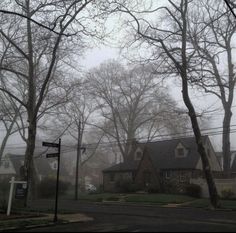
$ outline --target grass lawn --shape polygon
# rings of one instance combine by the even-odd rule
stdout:
[[[208,208],[210,205],[210,201],[207,199],[199,199],[195,201],[194,201],[191,203],[184,205],[188,207],[201,208]],[[221,200],[221,208],[224,209],[236,210],[236,200]]]
[[[137,203],[162,205],[175,204],[183,204],[184,207],[203,208],[208,208],[210,205],[210,201],[207,199],[198,199],[194,198],[184,195],[160,194],[118,194],[105,193],[101,194],[80,194],[79,199],[79,200],[83,201],[94,202],[113,201],[117,201],[131,203]],[[221,208],[223,209],[227,209],[236,210],[236,200],[221,200]]]
[[[84,195],[80,195],[80,200],[96,202],[109,201],[118,201],[122,198],[123,202],[136,203],[153,203],[162,205],[169,204],[179,204],[192,201],[196,199],[187,196],[181,195],[177,195],[157,194],[111,194],[105,193],[103,194],[96,194]]]
[[[100,194],[80,194],[79,196],[79,200],[86,201],[96,202],[111,201],[118,201],[120,198],[121,194],[113,194],[107,193],[104,193]]]
[[[184,195],[180,195],[162,194],[150,194],[140,195],[136,194],[138,195],[131,195],[126,198],[126,202],[145,203],[153,203],[162,205],[171,204],[181,204],[186,202],[190,202],[195,200],[195,198],[189,197]]]

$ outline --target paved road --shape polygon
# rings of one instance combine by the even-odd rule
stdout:
[[[198,209],[164,208],[147,206],[121,205],[102,205],[81,203],[72,201],[62,201],[60,208],[64,210],[69,211],[84,213],[94,218],[93,222],[74,224],[59,226],[31,230],[31,232],[48,232],[46,231],[55,232],[146,232],[157,232],[161,231],[168,232],[202,232],[206,231],[215,232],[236,232],[236,212],[213,211]],[[44,209],[50,209],[51,202],[42,201],[34,204],[35,208],[43,210]]]

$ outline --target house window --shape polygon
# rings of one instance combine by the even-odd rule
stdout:
[[[183,148],[178,148],[177,151],[178,157],[184,157],[185,153]]]
[[[136,160],[141,160],[142,158],[142,152],[138,151],[136,154]]]
[[[186,180],[185,172],[180,172],[179,177],[179,181],[182,183],[184,183]]]
[[[111,173],[109,176],[110,182],[114,182],[115,180],[115,174]]]
[[[166,171],[165,173],[165,177],[166,179],[170,179],[171,177],[171,171]]]
[[[151,183],[151,173],[149,172],[144,172],[144,181],[145,185],[147,185]]]

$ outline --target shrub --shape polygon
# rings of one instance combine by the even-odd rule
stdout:
[[[202,190],[200,186],[195,184],[188,184],[190,185],[186,185],[185,190],[187,195],[193,197],[197,198],[201,198]]]
[[[229,200],[234,199],[235,195],[235,194],[232,189],[225,189],[221,191],[221,195],[222,199],[224,199]]]
[[[159,186],[157,185],[151,185],[147,187],[147,192],[150,193],[160,193],[161,191]]]
[[[122,181],[118,181],[116,184],[116,188],[118,192],[125,193],[133,193],[138,191],[139,190],[138,186],[131,181],[127,180],[120,180]]]
[[[41,181],[41,182],[38,186],[39,197],[42,198],[51,198],[55,196],[56,190],[56,179],[54,178],[45,178],[45,179]],[[66,182],[62,181],[60,181],[59,184],[59,195],[63,195],[64,194],[68,191],[70,184]]]
[[[173,181],[169,181],[162,184],[162,189],[163,193],[170,194],[179,194],[179,188],[177,182]]]

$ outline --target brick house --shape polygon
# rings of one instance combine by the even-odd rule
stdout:
[[[103,176],[104,192],[117,192],[117,182],[123,180],[132,182],[142,189],[144,190],[146,187],[151,185],[163,188],[167,183],[174,182],[178,184],[189,184],[191,179],[204,177],[201,159],[197,150],[197,146],[194,137],[190,137],[186,138],[174,139],[155,142],[143,143],[136,143],[136,146],[131,158],[125,163],[121,163],[114,166],[103,171]],[[203,140],[213,173],[217,176],[221,174],[222,170],[213,148],[213,147],[208,136],[204,136]]]

